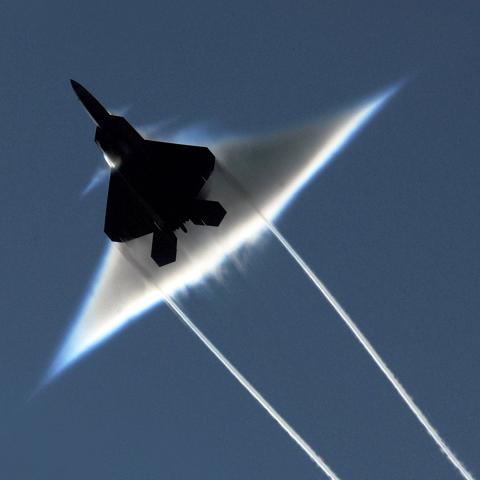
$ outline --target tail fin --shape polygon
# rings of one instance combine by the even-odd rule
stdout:
[[[166,265],[175,261],[176,260],[177,242],[177,238],[173,232],[167,232],[156,230],[154,233],[153,237],[151,255],[152,259],[156,262],[159,267]]]

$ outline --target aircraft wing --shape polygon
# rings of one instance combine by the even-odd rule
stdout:
[[[171,193],[172,197],[197,195],[213,171],[215,163],[215,157],[208,148],[204,147],[177,144],[147,140],[146,139],[145,143],[148,154],[150,160],[147,168],[149,175],[161,184],[163,179],[168,179],[168,184],[161,185],[162,190]]]
[[[107,235],[112,241],[121,242],[131,240],[153,232],[153,224],[144,208],[140,203],[138,199],[120,176],[113,171],[110,176],[104,230]]]

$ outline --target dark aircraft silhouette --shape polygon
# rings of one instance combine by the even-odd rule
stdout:
[[[184,223],[190,220],[197,225],[219,226],[227,212],[220,203],[202,198],[202,188],[214,169],[215,158],[208,148],[145,140],[123,117],[111,115],[79,82],[71,80],[72,86],[79,99],[97,126],[95,136],[95,141],[102,151],[111,170],[104,228],[105,233],[113,242],[125,242],[153,232],[151,257],[160,267],[176,260],[177,239],[174,232],[179,228],[186,232]]]

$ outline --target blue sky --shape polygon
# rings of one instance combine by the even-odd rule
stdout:
[[[7,478],[206,478],[211,479],[322,478],[322,474],[164,306],[153,310],[80,362],[33,400],[27,401],[52,358],[73,319],[103,251],[104,186],[81,199],[81,193],[103,161],[93,142],[93,129],[70,90],[69,77],[86,83],[110,108],[128,108],[127,117],[137,126],[169,121],[171,131],[193,124],[212,125],[215,133],[257,134],[281,129],[320,117],[414,73],[414,78],[314,182],[310,183],[278,221],[278,227],[340,300],[467,467],[478,476],[480,435],[479,344],[479,181],[478,6],[474,1],[455,5],[448,2],[335,2],[245,2],[229,5],[224,2],[144,2],[139,5],[84,2],[76,6],[54,1],[43,4],[7,4],[0,20],[0,51],[4,68],[0,80],[2,170],[0,191],[3,219],[0,361],[0,423],[1,475]],[[231,268],[222,282],[213,281],[184,297],[182,306],[214,342],[328,462],[342,479],[461,478],[424,432],[338,318],[278,244],[269,238],[247,252],[243,270]]]

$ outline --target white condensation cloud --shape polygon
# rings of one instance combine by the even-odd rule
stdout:
[[[353,137],[400,87],[396,85],[351,107],[307,126],[275,135],[230,141],[210,147],[217,159],[216,167],[206,185],[207,197],[217,200],[226,208],[227,214],[219,228],[188,225],[188,234],[178,231],[178,250],[176,262],[160,268],[150,259],[151,234],[124,244],[109,244],[84,302],[48,372],[45,381],[49,381],[88,352],[99,345],[139,316],[162,301],[162,294],[172,296],[214,275],[221,273],[222,264],[234,255],[243,245],[255,242],[267,227],[264,218],[273,221],[309,180],[324,167]],[[142,272],[134,265],[142,265]]]

